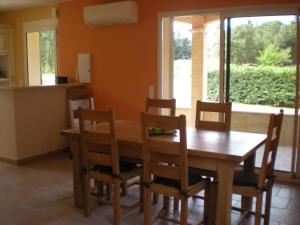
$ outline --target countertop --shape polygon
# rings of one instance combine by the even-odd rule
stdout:
[[[29,89],[46,88],[58,88],[62,87],[79,86],[84,85],[86,84],[74,83],[68,83],[66,84],[47,85],[43,85],[29,86],[0,86],[0,90],[12,90]]]

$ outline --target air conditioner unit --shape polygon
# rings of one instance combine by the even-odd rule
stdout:
[[[88,6],[84,7],[84,22],[90,26],[101,26],[117,24],[122,24],[135,23],[139,20],[138,19],[137,5],[135,1],[123,1],[119,2],[111,3],[96,5]]]

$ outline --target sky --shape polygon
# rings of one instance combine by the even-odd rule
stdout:
[[[296,16],[261,16],[259,17],[247,17],[233,18],[231,22],[232,27],[239,26],[237,25],[249,23],[248,22],[249,20],[255,25],[259,25],[265,22],[274,21],[280,21],[285,24],[289,24],[292,20],[296,20]],[[192,28],[191,24],[180,22],[176,22],[175,20],[173,28],[175,33],[179,32],[180,33],[182,37],[186,37],[191,39],[192,35],[191,28],[192,30]]]
[[[262,16],[260,17],[250,17],[234,18],[232,19],[232,23],[231,23],[233,27],[238,25],[248,23],[248,21],[250,21],[255,25],[259,25],[265,22],[276,21],[280,21],[284,24],[289,24],[292,20],[296,20],[296,16]]]

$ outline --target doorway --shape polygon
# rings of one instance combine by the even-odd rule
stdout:
[[[188,126],[194,126],[195,100],[222,102],[227,100],[233,101],[232,130],[237,130],[261,133],[266,133],[270,113],[279,112],[279,108],[284,108],[285,114],[277,160],[275,166],[276,170],[288,172],[289,175],[295,175],[299,169],[296,172],[297,162],[299,123],[298,119],[299,89],[295,83],[299,85],[299,57],[296,49],[299,49],[299,16],[297,21],[297,11],[290,9],[286,9],[289,13],[283,12],[278,15],[279,10],[254,10],[249,14],[249,8],[245,11],[241,10],[237,12],[230,10],[217,13],[215,12],[210,13],[188,14],[179,13],[180,16],[168,15],[161,16],[160,63],[161,64],[159,82],[160,89],[159,98],[177,98],[177,114],[186,114]],[[261,158],[259,153],[255,164],[260,166]],[[178,47],[183,48],[189,52],[178,51]],[[256,42],[256,48],[250,44]],[[272,30],[266,33],[267,28]],[[277,62],[276,68],[272,65]],[[275,96],[275,90],[279,91]],[[248,91],[244,86],[248,86]]]

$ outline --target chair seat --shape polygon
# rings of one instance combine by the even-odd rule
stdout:
[[[174,187],[180,190],[181,189],[181,185],[180,180],[178,180],[157,176],[153,181],[153,183],[160,184],[167,186]],[[192,186],[204,180],[202,177],[202,176],[192,173],[189,173],[188,182],[189,182],[189,186]]]
[[[133,170],[138,168],[138,166],[134,163],[123,161],[119,161],[120,172],[121,174],[124,173],[129,172]],[[93,167],[94,172],[95,171],[99,171],[98,172],[107,174],[112,175],[113,175],[113,168],[109,166],[107,166],[97,165]]]
[[[258,183],[258,175],[254,173],[247,173],[243,171],[235,171],[234,176],[234,182],[233,180],[234,185],[239,186],[251,186],[256,187]]]

